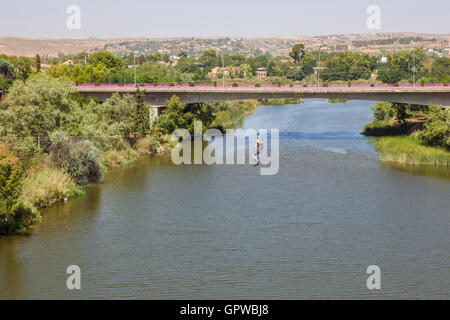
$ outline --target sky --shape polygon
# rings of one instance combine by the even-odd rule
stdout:
[[[296,0],[156,0],[34,0],[2,1],[0,13],[0,36],[16,36],[36,38],[70,38],[85,37],[108,38],[133,37],[192,37],[227,36],[254,37],[316,35],[387,32],[450,33],[450,0]],[[370,15],[366,11],[371,4],[380,7],[380,29],[369,29],[366,23]],[[68,28],[67,21],[71,15],[66,12],[69,5],[77,5],[80,10],[80,29]]]

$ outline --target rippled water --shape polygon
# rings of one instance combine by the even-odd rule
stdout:
[[[149,298],[212,299],[265,298],[269,299],[336,298],[449,298],[450,181],[445,170],[434,170],[431,174],[421,169],[394,169],[380,164],[370,142],[359,133],[364,124],[370,121],[370,102],[353,101],[347,103],[329,104],[322,100],[307,100],[304,104],[283,106],[263,106],[243,121],[243,128],[280,128],[280,170],[276,176],[260,176],[259,169],[248,165],[208,165],[173,166],[168,155],[142,158],[135,166],[111,171],[102,184],[92,187],[85,196],[44,210],[42,222],[32,235],[0,238],[0,298]],[[66,290],[66,267],[73,264],[80,265],[82,272],[82,291]],[[381,267],[382,290],[374,292],[366,288],[366,267],[375,264]]]

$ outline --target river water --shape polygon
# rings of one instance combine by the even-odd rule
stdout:
[[[382,165],[368,139],[359,134],[364,124],[370,121],[370,102],[360,101],[330,104],[323,100],[307,100],[299,105],[263,106],[241,123],[243,128],[280,128],[280,169],[276,176],[260,176],[259,169],[248,165],[173,165],[168,155],[145,157],[134,166],[110,171],[102,184],[91,187],[84,196],[42,211],[43,221],[31,235],[0,238],[0,299],[88,298],[205,299],[248,299],[417,298],[449,299],[450,269],[450,178],[447,170],[393,169]],[[66,267],[77,264],[81,269],[82,290],[69,291],[66,287]],[[367,290],[368,265],[379,265],[381,272],[381,290]]]

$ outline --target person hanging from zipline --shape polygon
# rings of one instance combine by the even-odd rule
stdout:
[[[259,131],[257,131],[256,134],[257,137],[256,142],[256,147],[255,145],[256,150],[253,156],[252,157],[254,161],[255,161],[254,166],[256,166],[260,164],[260,159],[259,157],[263,147],[264,143],[262,139],[260,138]]]

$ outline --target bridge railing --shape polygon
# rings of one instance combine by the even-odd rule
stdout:
[[[138,84],[140,87],[149,88],[153,87],[164,88],[172,88],[176,87],[180,88],[185,87],[206,87],[210,88],[215,87],[219,88],[221,87],[232,88],[236,86],[227,82],[225,85],[221,84],[213,85],[215,84],[196,83],[195,85],[184,83],[180,84],[180,83],[173,84],[169,83],[160,83],[156,84],[148,83]],[[127,84],[105,83],[100,84],[90,83],[81,83],[77,85],[79,88],[90,87],[110,88],[125,87],[135,87],[135,84],[131,83]],[[317,84],[311,84],[307,85],[299,84],[261,84],[257,87],[266,88],[313,88],[317,88]],[[362,88],[372,87],[376,88],[389,87],[413,87],[414,85],[410,83],[399,83],[398,85],[390,84],[355,84],[351,84],[351,87]],[[415,87],[442,87],[448,85],[441,83],[428,83],[423,85],[419,84],[415,84]],[[327,84],[325,87],[322,83],[320,86],[322,88],[326,87],[330,88],[342,88],[349,87],[348,84]],[[255,88],[256,84],[243,83],[239,83],[237,87],[244,88]]]

